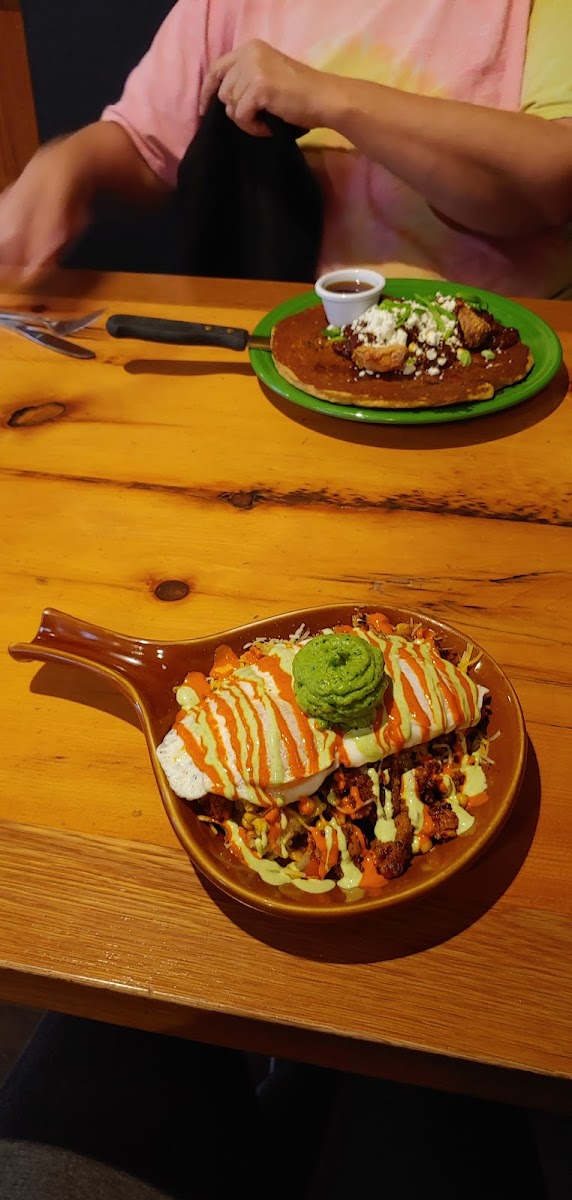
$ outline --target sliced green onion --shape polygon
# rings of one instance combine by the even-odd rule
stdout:
[[[472,358],[471,354],[469,350],[465,348],[461,348],[457,350],[456,357],[462,366],[468,366],[472,363]]]
[[[378,307],[386,310],[391,311],[402,307],[404,301],[394,300],[389,298],[385,298],[378,303]]]
[[[488,349],[484,349],[481,351],[481,355],[486,361],[491,361],[495,359],[496,355],[495,351]]]
[[[433,318],[438,330],[442,334],[446,334],[447,327],[443,318],[446,316],[447,320],[454,323],[454,318],[450,313],[435,301],[424,297],[416,294],[415,298]]]
[[[457,298],[476,310],[488,311],[488,305],[478,294],[466,296],[461,294],[457,294]]]
[[[454,316],[446,307],[435,300],[432,300],[432,305],[449,320],[454,321]]]

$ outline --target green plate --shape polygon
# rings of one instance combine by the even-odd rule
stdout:
[[[333,403],[316,398],[289,383],[277,372],[271,353],[254,349],[249,354],[252,366],[259,379],[278,395],[302,407],[337,418],[360,422],[388,424],[414,424],[443,423],[481,417],[510,408],[535,395],[547,386],[559,369],[562,359],[562,348],[556,333],[540,318],[522,305],[491,292],[441,280],[387,279],[386,288],[388,293],[399,297],[410,298],[416,293],[433,296],[437,290],[445,294],[461,294],[467,297],[478,297],[487,304],[494,316],[504,324],[518,329],[522,340],[531,350],[535,360],[533,369],[524,380],[501,390],[488,400],[466,402],[441,408],[428,408],[413,410],[361,408],[357,406]],[[275,324],[283,318],[320,303],[315,293],[311,291],[287,301],[267,314],[256,327],[254,334],[269,336]]]

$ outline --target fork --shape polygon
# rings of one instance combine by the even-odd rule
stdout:
[[[104,313],[105,309],[100,309],[80,317],[69,319],[50,319],[36,313],[30,314],[16,312],[12,310],[0,310],[0,324],[7,325],[24,324],[33,328],[43,329],[61,336],[71,336],[76,333],[91,325]]]

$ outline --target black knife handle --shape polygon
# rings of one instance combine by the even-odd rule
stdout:
[[[238,328],[124,314],[114,314],[108,318],[106,325],[107,330],[110,335],[117,338],[127,338],[168,344],[214,346],[239,351],[245,350],[250,335],[247,330]]]

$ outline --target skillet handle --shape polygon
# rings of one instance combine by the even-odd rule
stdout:
[[[220,347],[236,351],[242,351],[246,348],[250,335],[245,329],[125,314],[114,314],[108,318],[106,325],[107,330],[110,335],[117,338],[127,338],[174,345],[192,345]]]
[[[145,639],[137,639],[84,621],[55,609],[47,608],[42,613],[39,629],[30,643],[14,643],[8,647],[11,657],[18,661],[55,661],[89,669],[121,687],[138,710],[140,697],[165,696],[164,707],[168,707],[169,695],[165,685],[165,674],[177,659],[177,645],[172,643],[158,643]]]

